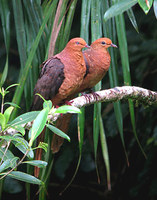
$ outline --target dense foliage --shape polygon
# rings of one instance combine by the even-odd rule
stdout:
[[[156,90],[157,86],[157,81],[156,77],[157,73],[156,65],[157,61],[157,39],[156,22],[157,4],[155,0],[149,0],[145,1],[139,0],[99,0],[85,0],[79,1],[75,0],[71,1],[63,0],[57,1],[23,0],[19,1],[15,0],[0,0],[0,58],[1,62],[0,66],[1,108],[0,123],[2,132],[8,125],[13,125],[13,120],[20,115],[29,111],[33,94],[33,89],[38,77],[40,69],[40,64],[49,56],[47,54],[60,52],[64,47],[70,38],[81,36],[89,43],[103,36],[111,38],[113,42],[119,46],[118,50],[109,49],[112,59],[109,72],[102,81],[94,88],[96,90],[125,85],[135,85],[152,90]],[[87,195],[92,198],[107,199],[157,199],[156,153],[157,149],[157,108],[154,106],[150,107],[146,107],[130,100],[127,102],[106,103],[98,104],[82,109],[82,114],[74,115],[71,121],[70,128],[68,135],[63,135],[69,140],[70,137],[71,142],[65,141],[61,151],[56,155],[51,155],[50,148],[45,154],[41,162],[30,162],[33,158],[34,138],[30,142],[27,131],[23,128],[18,130],[21,134],[17,135],[14,139],[2,137],[0,157],[3,162],[4,148],[4,140],[6,140],[9,144],[9,152],[13,154],[13,161],[8,164],[9,169],[15,168],[11,175],[0,181],[0,194],[2,199],[11,198],[20,198],[25,196],[29,199],[33,198],[34,194],[33,190],[38,191],[37,186],[27,184],[32,183],[42,186],[39,195],[39,199],[46,199],[46,189],[50,197],[58,198],[58,194],[63,190],[76,172],[76,176],[69,189],[63,193],[62,198],[73,197]],[[17,172],[16,165],[18,158],[23,158],[29,146],[32,148],[28,157],[27,163],[19,165]],[[30,165],[43,167],[39,179],[33,179],[33,169]],[[47,133],[44,144],[40,146],[47,151],[47,144],[50,146],[51,134]],[[52,106],[50,102],[45,102],[45,108],[41,111],[47,115]],[[78,117],[81,137],[78,142],[78,130],[77,125]],[[38,113],[29,114],[30,119],[35,119]],[[26,147],[23,152],[17,142],[23,140],[20,144]],[[19,82],[18,86],[7,88],[7,87]],[[23,183],[16,180],[17,179],[26,182],[26,188]],[[5,102],[10,102],[7,109]],[[58,2],[62,3],[60,8]],[[111,191],[108,190],[111,184]],[[7,121],[3,120],[7,116]],[[5,173],[7,168],[3,168]],[[20,106],[19,110],[16,105]],[[39,120],[43,121],[43,117]],[[60,23],[63,18],[62,24]]]

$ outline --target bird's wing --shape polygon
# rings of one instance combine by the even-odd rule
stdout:
[[[43,96],[46,100],[50,100],[57,94],[59,89],[63,82],[65,77],[64,76],[64,65],[59,58],[51,58],[44,62],[44,63],[40,76],[34,89],[34,95],[33,104],[31,110],[38,110],[42,109],[43,100],[37,95],[35,94],[38,93]]]

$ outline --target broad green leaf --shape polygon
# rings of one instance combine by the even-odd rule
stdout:
[[[13,157],[15,158],[5,160],[2,164],[1,166],[0,164],[0,173],[7,169],[11,167],[12,168],[16,166],[16,163],[19,158],[17,157]]]
[[[19,116],[12,121],[11,121],[9,125],[11,126],[15,126],[20,125],[33,121],[37,116],[40,112],[41,111],[30,111],[32,112],[28,112]]]
[[[6,120],[4,114],[0,113],[0,125],[2,130],[4,130],[6,125]]]
[[[42,185],[44,185],[44,183],[40,180],[33,176],[19,171],[13,171],[7,175],[15,179],[25,182],[33,184]],[[5,173],[2,174],[5,175]]]
[[[38,160],[33,160],[29,161],[24,161],[23,163],[29,164],[35,166],[40,167],[38,168],[43,168],[47,166],[48,163],[44,161]]]
[[[6,159],[11,159],[15,158],[15,157],[11,151],[8,149],[6,152],[6,148],[2,148],[1,146],[0,151],[0,158],[2,159],[3,156],[3,161],[8,160]],[[5,156],[4,154],[5,152]]]
[[[29,152],[27,153],[27,157],[31,159],[35,158],[34,157],[34,152],[33,151],[29,146],[28,142],[26,140],[22,139],[21,142],[19,140],[18,142],[14,140],[12,142],[16,147],[16,148],[20,149],[18,150],[21,151],[24,155],[26,152],[26,150],[27,152],[29,148]]]
[[[56,113],[64,113],[62,114],[67,113],[81,113],[81,110],[79,108],[72,106],[68,105],[65,105],[61,106],[58,108],[57,109],[55,112]]]
[[[153,1],[154,0],[138,0],[138,3],[145,13],[146,15],[148,13],[152,5]]]
[[[116,3],[107,10],[104,15],[104,20],[107,21],[107,20],[120,14],[121,14],[129,9],[137,3],[137,0],[120,0],[120,1]]]
[[[66,139],[70,142],[70,137],[64,133],[64,132],[53,126],[49,124],[45,125],[53,132],[61,137],[65,138]]]
[[[154,12],[155,14],[156,19],[157,17],[157,0],[154,0],[153,5]]]
[[[0,139],[3,139],[8,141],[11,140],[18,141],[18,139],[20,143],[21,139],[22,138],[19,139],[17,138],[13,135],[2,135],[4,136],[0,136]]]
[[[6,123],[8,123],[10,116],[14,108],[15,107],[11,106],[9,107],[5,110],[4,114],[6,121]]]
[[[16,135],[18,134],[11,136],[7,135],[3,136],[0,136],[0,138],[8,141],[11,140],[12,144],[13,143],[24,155],[29,148],[29,151],[27,155],[27,157],[32,158],[34,157],[34,153],[33,152],[30,148],[27,141],[23,138],[18,136]]]
[[[46,124],[48,114],[49,110],[49,108],[47,107],[45,108],[41,111],[39,113],[34,121],[34,122],[31,129],[30,137],[29,146],[33,146],[32,145],[34,141],[40,134],[43,130]]]
[[[32,158],[34,157],[34,153],[33,152],[31,148],[30,150],[30,148],[27,141],[19,135],[19,137],[17,134],[12,136],[10,135],[8,135],[0,136],[1,139],[3,139],[7,141],[11,140],[12,144],[13,143],[24,155],[29,148],[29,151],[27,155],[27,157]],[[12,159],[13,155],[13,154],[11,154],[11,157]],[[8,157],[6,154],[7,158],[10,158],[10,157]],[[6,151],[9,152],[9,150]],[[2,152],[2,147],[1,150]],[[1,158],[1,153],[0,156]],[[8,155],[10,155],[9,153]]]
[[[25,134],[25,128],[20,125],[15,125],[17,126],[12,126],[10,127],[16,130],[16,131],[20,133],[24,136]]]

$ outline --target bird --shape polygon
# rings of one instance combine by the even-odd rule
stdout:
[[[86,65],[86,73],[84,77],[84,79],[81,85],[75,92],[71,98],[71,99],[75,97],[76,94],[91,90],[100,80],[102,80],[108,70],[109,70],[111,59],[108,49],[109,47],[113,47],[117,48],[118,47],[114,44],[112,42],[109,38],[104,37],[96,40],[90,45],[90,49],[85,49],[87,50],[83,51],[83,55]],[[57,124],[56,125],[57,127],[65,133],[67,133],[69,126],[70,120],[72,115],[70,114],[65,114],[62,119],[59,119]],[[52,143],[51,147],[54,153],[57,153],[63,143],[64,139],[60,137],[57,137],[58,141],[54,141],[57,143]]]
[[[73,95],[80,86],[81,85],[86,72],[86,68],[85,63],[82,52],[82,49],[85,47],[89,48],[89,47],[85,41],[81,38],[74,38],[69,41],[64,49],[58,54],[54,56],[53,56],[44,62],[43,62],[41,66],[42,68],[39,79],[38,79],[34,89],[34,97],[33,99],[32,110],[40,110],[42,107],[43,99],[39,97],[41,96],[35,95],[37,92],[38,93],[47,100],[51,100],[53,105],[54,106],[62,104]]]
[[[86,72],[86,68],[85,63],[82,52],[82,49],[86,47],[90,48],[87,44],[84,39],[77,37],[79,38],[74,38],[69,41],[64,49],[59,53],[42,63],[41,68],[42,66],[41,72],[34,89],[33,104],[32,102],[31,110],[41,110],[43,105],[43,99],[38,95],[35,94],[38,93],[47,100],[51,100],[52,101],[52,105],[56,107],[63,104],[67,101],[69,101],[80,85],[81,85]],[[36,154],[36,159],[40,160],[41,156],[41,149],[37,149]],[[37,139],[38,143],[42,140],[43,140],[45,130],[44,130]],[[38,176],[38,172],[34,175]]]

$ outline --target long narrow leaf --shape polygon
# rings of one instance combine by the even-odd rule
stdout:
[[[21,1],[13,0],[12,2],[13,6],[15,26],[16,30],[16,35],[18,47],[18,50],[20,58],[20,62],[22,70],[23,70],[24,67],[27,59],[26,50],[26,39],[24,23],[24,18],[23,14],[22,3]]]
[[[89,30],[90,16],[90,12],[91,0],[84,0],[82,1],[81,16],[81,24],[80,37],[84,38],[87,43],[89,42]],[[84,130],[85,114],[85,108],[82,108],[81,110],[81,114],[78,115],[78,131],[79,145],[80,155],[82,154],[82,150],[84,137]]]
[[[5,43],[6,51],[6,61],[2,75],[0,82],[0,88],[3,85],[6,79],[8,72],[8,59],[9,55],[10,39],[10,12],[8,4],[9,3],[8,0],[0,0],[0,14],[2,23],[4,39]]]
[[[53,126],[49,124],[45,125],[52,131],[56,134],[60,136],[61,137],[65,138],[66,139],[70,142],[70,137],[64,133],[64,132]]]
[[[104,129],[103,124],[102,118],[100,118],[100,138],[102,150],[102,153],[106,167],[107,176],[107,180],[108,190],[111,190],[111,186],[110,173],[110,166],[109,159],[108,148],[106,138]]]
[[[93,0],[91,4],[91,26],[92,42],[101,37],[102,35],[101,17],[100,9],[101,7],[101,2],[96,0]],[[95,104],[94,107],[93,125],[93,132],[94,146],[94,150],[95,158],[96,158],[98,142],[99,134],[99,121],[101,114],[101,104],[99,103],[100,104]],[[95,90],[97,91],[101,89],[101,81],[95,86]]]
[[[130,20],[133,26],[138,33],[139,33],[138,27],[135,16],[133,12],[132,8],[131,8],[127,10],[127,13]]]
[[[137,0],[126,0],[128,1],[124,0],[121,0],[117,2],[112,6],[108,9],[104,15],[104,20],[106,21],[111,18],[123,13],[125,11],[129,9],[137,3]]]
[[[121,15],[115,17],[116,20],[117,34],[119,42],[120,53],[121,57],[123,71],[124,77],[124,84],[127,85],[131,85],[130,69],[129,62],[128,50],[127,43],[126,35],[125,30],[125,26],[124,17],[121,13]],[[131,121],[133,129],[134,134],[138,144],[141,150],[145,157],[146,157],[145,153],[138,139],[136,131],[135,121],[135,117],[133,101],[131,100],[129,100],[129,106]]]
[[[44,183],[40,180],[33,176],[19,171],[14,171],[9,174],[7,175],[15,179],[25,182],[33,184],[42,185],[44,185]]]
[[[31,64],[35,54],[37,48],[43,32],[44,30],[44,28],[48,20],[52,13],[53,11],[54,13],[54,6],[56,6],[52,3],[49,8],[47,14],[46,14],[42,24],[40,28],[37,36],[33,44],[27,60],[26,63],[25,67],[19,81],[19,85],[16,90],[12,101],[17,104],[19,105],[20,101],[21,101],[21,97],[24,89],[24,85],[26,81],[28,74],[29,71],[31,67]],[[17,110],[15,111],[12,117],[13,119],[16,115]]]

